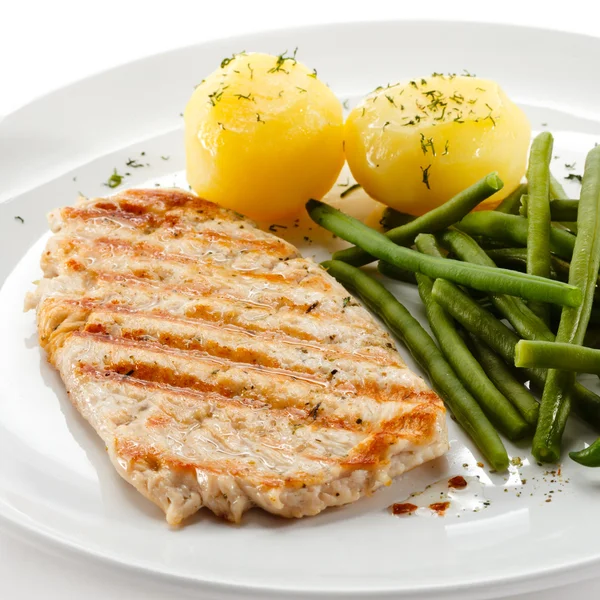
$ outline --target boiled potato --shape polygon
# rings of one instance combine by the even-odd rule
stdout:
[[[306,201],[311,198],[320,199],[334,184],[344,162],[342,106],[331,90],[293,56],[241,53],[227,59],[195,89],[184,112],[187,173],[188,182],[198,195],[260,221],[272,221],[292,216],[302,210]]]
[[[525,172],[531,129],[526,116],[506,95],[496,82],[475,77],[436,74],[430,77],[377,89],[352,110],[345,124],[345,144],[346,156],[353,175],[369,195],[385,204],[408,214],[421,215],[440,205],[490,172],[498,171],[505,187],[478,207],[489,208],[496,205],[519,184]]]

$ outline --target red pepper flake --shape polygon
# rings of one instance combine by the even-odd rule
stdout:
[[[464,477],[460,475],[457,475],[448,480],[448,487],[451,488],[458,489],[462,489],[466,488],[468,484]]]
[[[411,503],[396,503],[391,506],[392,513],[395,515],[401,515],[406,514],[410,515],[416,511],[418,507]]]
[[[438,515],[443,516],[450,505],[450,501],[445,501],[447,502],[442,502],[434,503],[429,505],[429,509],[430,509],[438,514]]]

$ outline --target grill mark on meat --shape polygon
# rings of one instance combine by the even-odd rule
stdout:
[[[96,272],[119,273],[123,271],[115,271],[114,257],[125,255],[133,257],[140,265],[137,270],[144,273],[140,278],[162,281],[167,281],[171,278],[179,280],[182,274],[178,270],[178,265],[202,266],[202,259],[180,253],[167,253],[159,246],[142,242],[134,243],[128,240],[100,238],[90,243],[78,238],[68,238],[61,242],[66,255],[77,252],[76,256],[65,262],[65,266],[70,267],[70,261],[88,262]],[[269,305],[275,306],[282,305],[294,307],[294,303],[282,296],[290,284],[294,283],[303,287],[307,292],[311,291],[327,293],[332,285],[304,269],[288,270],[288,272],[256,271],[209,263],[209,272],[201,271],[185,272],[186,276],[192,275],[193,282],[204,282],[201,289],[214,291],[217,286],[241,284],[249,287],[263,282],[270,285],[261,291],[270,299]],[[157,274],[151,267],[156,265],[157,261],[161,264],[161,273]],[[132,261],[122,265],[131,273]],[[311,303],[297,305],[306,311]],[[269,252],[265,249],[263,253]]]
[[[359,395],[370,396],[381,402],[403,400],[415,395],[414,391],[403,385],[391,384],[384,389],[377,382],[352,379],[340,381],[333,378],[332,371],[336,370],[328,367],[326,375],[317,373],[314,369],[305,364],[284,365],[281,361],[268,354],[257,349],[247,349],[219,344],[218,340],[206,340],[200,341],[177,335],[171,332],[154,331],[150,334],[147,329],[121,329],[120,335],[123,339],[141,343],[154,342],[171,349],[193,352],[199,357],[213,357],[225,360],[227,364],[260,368],[269,372],[291,377],[324,387],[330,387]],[[107,327],[98,323],[88,323],[83,330],[88,333],[107,336],[112,335]],[[424,402],[423,398],[419,397],[417,402]]]
[[[185,317],[192,319],[200,319],[237,326],[253,331],[263,331],[272,329],[263,325],[259,320],[251,322],[245,320],[244,310],[249,306],[271,311],[273,306],[249,299],[232,297],[224,293],[219,293],[219,303],[215,302],[214,293],[203,291],[188,285],[183,286],[167,285],[160,281],[143,279],[135,276],[118,273],[100,272],[96,274],[98,279],[109,284],[114,283],[121,283],[128,288],[132,286],[146,292],[151,289],[161,298],[176,294],[199,300],[197,305],[190,306],[185,311]],[[277,314],[284,321],[279,328],[291,337],[307,341],[311,340],[320,341],[319,337],[300,328],[297,323],[303,324],[318,321],[334,322],[340,333],[352,329],[353,325],[348,323],[345,314],[336,315],[323,311],[306,314],[306,308],[302,306],[294,306],[295,312],[304,318],[299,321],[290,322],[286,320],[295,315],[287,310]],[[125,295],[122,302],[131,304],[131,299]],[[379,335],[381,339],[388,337]],[[373,326],[372,331],[377,332]]]
[[[127,355],[135,358],[112,363],[105,363],[105,369],[123,374],[133,370],[135,378],[166,383],[174,387],[189,388],[204,392],[215,391],[226,397],[233,397],[239,395],[255,399],[262,398],[272,406],[278,407],[291,405],[300,407],[309,405],[309,410],[324,395],[346,403],[355,398],[369,398],[376,403],[383,403],[404,401],[411,391],[400,385],[394,393],[389,393],[377,388],[375,384],[365,386],[357,382],[356,389],[338,390],[313,376],[301,375],[288,370],[271,368],[259,365],[252,365],[231,361],[211,355],[182,351],[168,347],[152,341],[136,341],[83,331],[72,332],[71,337],[90,341],[110,347],[117,346],[123,348]],[[205,371],[209,370],[231,374],[230,379],[238,380],[237,372],[244,373],[251,380],[250,388],[244,387],[241,394],[232,388],[229,383],[208,382],[205,378],[187,373],[177,368],[175,362],[185,360],[194,364]],[[296,400],[286,394],[285,380],[291,380],[307,388]],[[269,382],[283,379],[281,387],[270,391]],[[158,363],[162,356],[170,356],[168,368]],[[363,393],[364,387],[370,394]],[[107,356],[112,356],[107,348]],[[362,415],[350,415],[354,418]]]
[[[115,304],[111,301],[106,302],[85,298],[81,299],[67,298],[48,298],[41,310],[48,316],[45,320],[46,329],[41,334],[41,339],[45,342],[59,327],[65,317],[77,313],[82,314],[81,318],[82,322],[86,320],[90,313],[122,316],[134,320],[139,317],[155,320],[158,324],[167,323],[194,328],[196,333],[206,330],[219,332],[224,331],[243,339],[257,340],[260,344],[283,344],[294,347],[304,355],[316,352],[328,363],[330,354],[337,359],[344,359],[366,363],[375,366],[383,367],[387,366],[405,368],[396,356],[377,347],[375,355],[364,350],[346,351],[332,340],[327,339],[326,344],[315,338],[315,343],[310,343],[291,336],[286,337],[284,332],[257,328],[253,330],[245,327],[213,321],[174,315],[166,311],[155,309],[148,311],[142,310],[126,305]],[[47,313],[58,313],[55,318]]]
[[[111,223],[118,229],[124,226],[138,230],[147,236],[158,232],[163,238],[169,237],[182,240],[193,240],[197,246],[209,246],[216,243],[221,247],[233,249],[231,243],[231,235],[224,231],[206,228],[199,229],[193,226],[205,223],[209,219],[200,219],[196,222],[191,222],[182,215],[177,214],[162,216],[151,213],[132,213],[121,210],[110,210],[96,208],[71,209],[63,215],[72,221],[79,220],[83,223],[97,221]],[[290,258],[299,256],[296,250],[281,239],[257,238],[246,235],[238,237],[244,251],[271,253],[277,257]],[[117,240],[107,238],[96,240],[106,245],[111,243],[116,249],[119,245]],[[75,235],[80,232],[76,228]]]
[[[89,364],[77,364],[77,370],[81,375],[104,382],[110,381],[117,382],[126,389],[134,387],[148,391],[168,392],[193,399],[196,403],[196,412],[200,413],[207,402],[222,407],[236,406],[239,410],[268,411],[269,418],[283,419],[289,421],[291,429],[301,427],[316,427],[317,430],[330,429],[369,434],[370,428],[368,424],[361,426],[355,422],[361,417],[358,412],[345,419],[319,411],[318,418],[313,418],[311,410],[302,405],[297,406],[293,405],[274,406],[261,399],[261,395],[240,395],[234,394],[224,386],[212,386],[190,375],[178,376],[164,368],[153,369],[150,365],[121,363],[105,365],[104,370]],[[181,417],[175,414],[163,405],[155,405],[158,409],[166,414],[168,418],[181,423]],[[154,421],[155,426],[163,422],[161,416],[158,421]],[[195,419],[193,424],[197,424],[199,419]]]

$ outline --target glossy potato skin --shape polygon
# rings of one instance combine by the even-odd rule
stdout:
[[[421,215],[442,204],[492,171],[498,171],[505,187],[478,208],[493,208],[519,184],[525,172],[531,131],[530,125],[523,111],[509,99],[496,82],[471,77],[438,75],[428,78],[377,89],[352,110],[345,124],[345,152],[352,174],[370,196],[385,204],[408,214]]]
[[[226,61],[197,87],[188,103],[184,113],[187,174],[189,184],[198,195],[260,221],[272,221],[293,216],[302,210],[307,199],[324,196],[335,182],[344,162],[342,105],[331,90],[306,67],[291,57],[241,53]]]

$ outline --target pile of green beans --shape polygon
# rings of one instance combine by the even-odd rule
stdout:
[[[307,202],[307,210],[313,221],[355,246],[334,254],[323,266],[338,280],[357,295],[402,339],[457,419],[495,469],[507,468],[507,453],[496,430],[513,441],[533,435],[532,452],[537,461],[557,462],[561,454],[561,437],[572,407],[586,421],[600,430],[600,397],[576,381],[575,374],[582,372],[600,374],[600,349],[585,347],[584,343],[600,347],[600,330],[588,327],[588,323],[600,323],[600,147],[593,149],[587,157],[579,200],[570,200],[550,171],[553,137],[543,132],[532,143],[526,183],[517,187],[492,211],[470,212],[478,204],[503,187],[496,173],[492,173],[432,212],[417,218],[387,208],[380,224],[389,231],[384,235],[317,199]],[[394,296],[381,283],[357,268],[377,259],[381,275],[416,285],[437,344]],[[600,439],[585,450],[569,455],[583,465],[600,466]],[[528,379],[533,389],[542,392],[541,404],[525,384]]]

